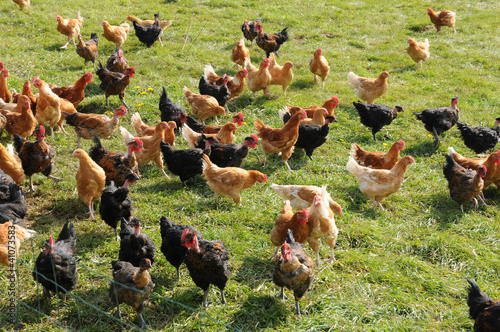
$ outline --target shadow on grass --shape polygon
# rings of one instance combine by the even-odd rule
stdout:
[[[246,256],[243,260],[242,264],[237,272],[234,276],[234,280],[239,282],[252,288],[256,288],[261,285],[263,281],[267,281],[272,279],[272,272],[274,269],[274,260],[269,257],[264,259],[250,256]]]
[[[307,89],[315,87],[315,86],[319,84],[312,79],[311,80],[297,79],[299,80],[295,80],[291,85],[291,87],[297,88],[300,89]]]
[[[420,68],[419,67],[415,65],[410,65],[402,67],[392,70],[393,73],[404,73],[410,71],[415,71]]]
[[[287,307],[286,303],[281,301],[276,298],[269,296],[260,296],[250,295],[244,303],[242,304],[241,309],[234,313],[232,320],[228,323],[235,327],[244,329],[249,326],[256,330],[274,329],[278,326],[282,326],[286,321],[287,317],[290,313],[290,308]]]
[[[429,141],[425,141],[418,144],[412,145],[406,148],[405,149],[405,155],[409,155],[415,157],[429,157],[431,156],[438,150],[436,146],[434,145],[432,140],[427,140]]]

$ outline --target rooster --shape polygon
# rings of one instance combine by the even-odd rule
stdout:
[[[279,50],[281,45],[288,40],[289,36],[288,35],[287,28],[285,28],[281,31],[277,33],[264,33],[263,28],[260,24],[260,22],[257,22],[256,25],[257,36],[256,37],[256,42],[259,47],[266,52],[266,57],[269,58],[271,52],[275,53]]]
[[[60,16],[56,14],[56,19],[58,23],[57,30],[62,34],[67,36],[67,43],[60,48],[66,49],[71,39],[72,39],[74,47],[76,46],[75,39],[80,33],[80,29],[84,21],[80,14],[80,11],[79,11],[76,19],[64,19]]]
[[[253,41],[257,36],[258,34],[256,28],[257,24],[260,23],[260,18],[252,21],[249,21],[245,20],[241,27],[242,32],[245,39],[251,41],[252,46],[253,45]]]
[[[91,61],[95,67],[95,61],[98,57],[98,41],[99,43],[98,37],[96,33],[91,33],[91,38],[88,42],[83,42],[83,38],[79,33],[78,38],[79,42],[76,48],[76,53],[84,59],[84,65],[87,65],[87,62]]]

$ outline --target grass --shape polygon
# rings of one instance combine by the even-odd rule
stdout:
[[[151,330],[226,330],[222,323],[241,330],[405,331],[471,331],[473,323],[467,314],[465,277],[475,278],[484,291],[493,298],[499,298],[499,191],[492,187],[484,191],[491,204],[474,211],[466,206],[464,215],[449,196],[441,166],[448,147],[453,146],[461,154],[472,157],[455,127],[443,135],[441,145],[434,150],[428,134],[411,112],[450,104],[451,97],[458,93],[461,121],[475,125],[492,125],[497,114],[500,59],[497,47],[500,33],[496,18],[500,13],[496,0],[475,2],[461,0],[436,4],[426,1],[297,1],[282,2],[195,0],[145,2],[136,0],[104,1],[33,0],[32,6],[21,12],[10,0],[0,3],[2,42],[1,60],[10,71],[9,87],[20,91],[25,80],[37,76],[55,85],[69,85],[92,67],[85,67],[73,48],[61,50],[66,38],[56,31],[55,14],[73,18],[80,9],[85,20],[82,32],[86,41],[92,31],[99,34],[100,61],[104,63],[115,47],[102,36],[101,19],[117,25],[129,14],[145,19],[157,12],[174,23],[163,34],[164,48],[157,44],[147,50],[132,33],[122,49],[137,72],[126,92],[126,102],[150,124],[159,122],[158,99],[164,85],[172,98],[189,109],[181,89],[185,85],[195,92],[204,65],[211,63],[218,73],[236,74],[237,67],[229,60],[230,50],[241,37],[240,26],[244,20],[260,17],[265,30],[275,32],[288,25],[291,37],[281,48],[277,62],[293,61],[295,78],[285,98],[277,85],[270,91],[281,96],[273,101],[246,91],[229,109],[244,112],[247,124],[237,132],[237,141],[254,132],[253,119],[257,115],[264,123],[279,126],[278,111],[286,103],[303,106],[320,103],[336,94],[341,102],[335,112],[339,122],[331,126],[329,141],[314,153],[312,162],[299,150],[288,161],[294,172],[288,172],[278,156],[271,156],[265,168],[259,164],[260,146],[241,165],[268,174],[268,184],[258,184],[242,192],[243,202],[238,207],[225,197],[216,201],[201,177],[184,189],[176,176],[166,179],[152,163],[141,168],[143,178],[131,187],[136,216],[143,220],[146,232],[160,248],[159,217],[165,215],[179,223],[195,225],[207,239],[223,239],[231,254],[232,277],[226,288],[227,306],[219,305],[219,291],[212,290],[208,298],[214,303],[206,310],[201,307],[202,291],[194,285],[183,266],[180,281],[160,251],[151,273],[156,284],[155,297],[144,311]],[[57,151],[54,175],[67,179],[57,185],[40,175],[33,176],[37,192],[28,196],[29,213],[25,223],[37,232],[38,238],[24,245],[20,257],[20,299],[45,315],[22,308],[19,316],[24,330],[56,331],[65,326],[73,330],[120,330],[120,325],[110,317],[115,310],[108,298],[110,261],[116,259],[119,247],[112,230],[99,219],[89,221],[87,209],[78,197],[74,177],[78,164],[71,154],[76,145],[76,136],[70,127],[68,134],[46,139]],[[278,289],[272,282],[272,246],[268,238],[282,201],[268,186],[272,183],[327,185],[333,198],[343,206],[343,215],[336,219],[340,232],[335,250],[337,261],[317,268],[313,287],[301,301],[302,319],[293,315],[293,301],[277,301]],[[412,155],[417,162],[409,167],[402,189],[382,202],[387,211],[373,209],[369,200],[360,193],[355,179],[345,170],[350,144],[356,142],[368,150],[384,151],[399,138],[407,143],[403,155]],[[75,221],[78,232],[77,252],[80,280],[67,305],[61,308],[58,299],[43,299],[29,272],[43,246],[41,240],[58,234],[64,222]],[[350,70],[361,76],[374,77],[384,70],[391,72],[388,92],[376,102],[403,106],[405,112],[377,135],[379,140],[374,142],[368,129],[361,125],[352,104],[356,99],[346,77]],[[120,106],[116,97],[110,97],[112,106],[107,108],[97,78],[88,86],[81,110],[102,113]],[[316,47],[321,47],[332,68],[324,89],[314,82],[307,66]],[[457,12],[457,34],[446,27],[437,35],[425,13],[428,6]],[[431,57],[420,70],[405,52],[408,37],[431,40]],[[125,151],[118,132],[102,144],[115,151]],[[139,321],[131,308],[123,308],[128,330]],[[252,62],[257,64],[265,53],[254,45],[250,49]],[[320,246],[320,256],[326,260],[330,249]],[[178,136],[175,146],[186,149],[187,144]],[[130,130],[130,116],[126,116],[120,123]],[[3,274],[0,290],[7,293],[7,282]],[[0,311],[1,322],[9,318],[6,310]],[[11,141],[4,133],[0,142],[7,145]],[[93,143],[83,140],[83,148],[88,151]]]

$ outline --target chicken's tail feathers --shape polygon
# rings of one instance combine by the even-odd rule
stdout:
[[[245,57],[244,60],[244,66],[243,66],[248,72],[253,69],[255,68],[251,63],[251,61],[249,57]]]
[[[204,67],[204,76],[206,80],[208,76],[212,75],[216,75],[216,74],[213,68],[210,64],[209,64]]]
[[[358,78],[360,77],[352,72],[349,72],[347,76],[350,83],[353,87],[357,88],[359,85],[359,83]]]
[[[346,168],[350,173],[355,174],[356,174],[360,167],[357,162],[356,162],[354,158],[351,157],[350,156],[346,165]]]
[[[414,114],[418,120],[421,120],[422,118],[422,112],[413,112],[413,116]]]
[[[352,143],[350,153],[350,157],[351,157],[356,160],[357,156],[357,152],[360,150],[360,146],[356,143]]]
[[[286,113],[290,113],[288,111],[288,107],[286,106],[282,107],[284,108],[279,109],[279,117],[283,122],[283,118]]]
[[[99,39],[97,33],[91,33],[91,39],[95,41],[97,44]]]
[[[428,48],[430,45],[428,38],[425,38],[423,44]]]
[[[467,303],[469,307],[469,312],[472,319],[476,319],[476,318],[485,308],[490,306],[486,303],[493,300],[485,294],[480,288],[474,280],[467,278],[467,280],[470,286],[468,289]]]
[[[131,123],[133,128],[135,129],[137,135],[139,133],[138,128],[140,128],[144,124],[140,115],[139,112],[135,112],[132,116],[131,119]]]
[[[13,156],[14,155],[14,151],[13,144],[7,144],[6,149],[9,154]]]
[[[120,131],[123,139],[126,145],[127,145],[133,142],[135,137],[129,133],[127,129],[121,126],[120,127]]]
[[[184,86],[183,89],[183,91],[186,97],[189,97],[187,96],[192,95],[192,93],[187,86]]]
[[[203,161],[203,172],[208,168],[212,166],[213,166],[213,164],[210,159],[208,155],[204,154],[203,153],[202,159],[203,157],[202,163]]]
[[[456,15],[456,13],[454,12],[449,12],[448,14],[447,12],[447,17],[455,17]]]
[[[288,244],[292,244],[296,242],[294,237],[293,235],[293,231],[290,229],[288,229],[287,232],[286,241]]]
[[[256,117],[255,117],[254,121],[254,125],[259,132],[264,126],[264,125],[261,120]]]
[[[82,18],[80,10],[79,10],[77,14],[77,19],[82,20],[84,19]]]
[[[190,148],[195,148],[195,144],[198,138],[196,134],[188,125],[184,125],[181,130],[183,138],[187,141]]]
[[[58,237],[56,242],[59,241],[63,241],[68,239],[72,239],[76,240],[76,230],[75,226],[73,222],[67,222],[63,227]]]

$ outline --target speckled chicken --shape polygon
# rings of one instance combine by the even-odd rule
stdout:
[[[283,244],[287,237],[288,230],[291,230],[296,241],[302,244],[306,242],[309,232],[309,226],[307,225],[308,217],[307,212],[305,208],[297,211],[294,213],[289,200],[285,200],[281,210],[277,218],[276,218],[274,226],[270,234],[271,243],[276,247],[274,254],[275,257],[279,249]]]
[[[87,65],[87,62],[91,61],[95,66],[95,61],[98,57],[98,41],[99,43],[98,37],[96,33],[91,33],[91,37],[89,41],[85,42],[83,41],[83,37],[80,35],[77,36],[79,41],[76,48],[76,53],[84,59],[84,64]]]
[[[470,317],[474,320],[474,332],[495,332],[500,330],[500,300],[494,300],[488,296],[482,291],[474,280],[467,278],[467,280],[470,286],[468,290],[467,303],[469,310]]]

